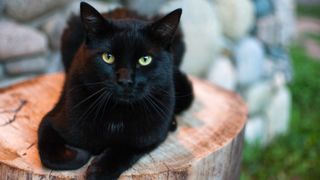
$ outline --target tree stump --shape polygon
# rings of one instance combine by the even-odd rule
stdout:
[[[120,179],[211,179],[238,179],[240,172],[243,132],[247,114],[247,109],[240,97],[235,94],[214,86],[204,81],[195,78],[191,78],[193,85],[196,98],[191,108],[180,117],[177,118],[178,122],[178,128],[176,132],[170,134],[166,141],[158,148],[145,156],[130,169],[123,173]],[[47,75],[0,90],[0,175],[1,179],[31,179],[35,180],[42,179],[84,179],[84,173],[88,164],[79,170],[71,171],[54,171],[43,167],[40,162],[37,147],[37,131],[38,125],[43,116],[53,107],[59,96],[64,79],[64,74],[55,74],[51,75]]]

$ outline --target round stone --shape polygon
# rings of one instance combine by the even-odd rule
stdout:
[[[47,45],[47,39],[45,35],[39,31],[31,27],[17,24],[13,22],[7,21],[0,21],[0,61],[3,60],[24,56],[27,56],[40,53],[44,53],[48,50]]]

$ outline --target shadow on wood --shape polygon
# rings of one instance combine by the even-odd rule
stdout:
[[[120,179],[228,179],[239,179],[243,135],[243,131],[246,120],[247,110],[244,104],[239,96],[235,94],[211,85],[204,81],[199,80],[195,78],[191,78],[196,96],[195,101],[191,109],[178,118],[178,128],[176,132],[170,134],[167,140],[159,147],[144,157],[130,169],[123,174]],[[38,125],[43,116],[53,107],[59,96],[64,78],[64,74],[53,74],[44,76],[12,86],[8,88],[0,90],[0,177],[6,179],[37,179],[83,179],[86,166],[76,171],[53,171],[42,167],[39,159],[37,147],[37,131]]]

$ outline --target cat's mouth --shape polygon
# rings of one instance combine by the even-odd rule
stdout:
[[[129,103],[133,101],[134,101],[135,98],[134,97],[132,94],[121,94],[123,95],[118,95],[117,98],[118,101],[123,102]]]

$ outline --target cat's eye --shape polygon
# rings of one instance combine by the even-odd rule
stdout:
[[[140,65],[145,66],[149,65],[152,61],[152,57],[150,56],[144,56],[140,58],[139,59],[138,61]]]
[[[115,59],[113,55],[109,53],[105,52],[107,53],[103,53],[102,56],[102,58],[106,63],[111,64],[113,63]]]

